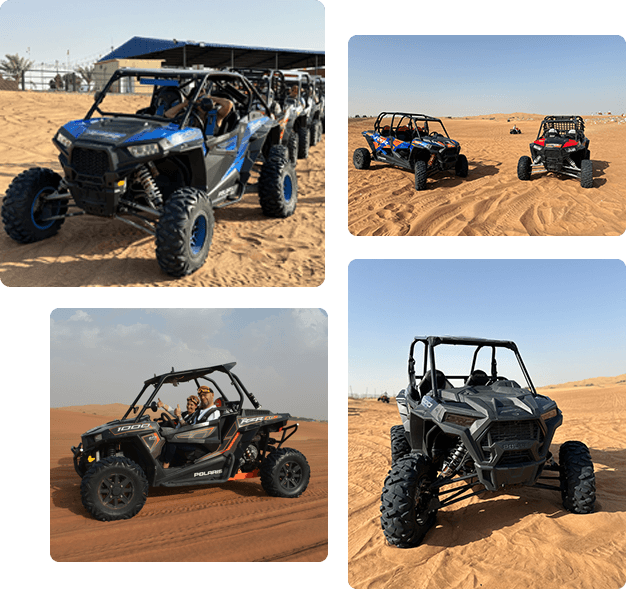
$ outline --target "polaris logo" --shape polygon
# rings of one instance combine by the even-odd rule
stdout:
[[[222,474],[223,470],[214,470],[210,471],[198,472],[194,473],[194,477],[204,476],[217,475]]]
[[[520,443],[507,443],[502,445],[503,450],[513,450],[524,449],[526,446],[526,444]]]

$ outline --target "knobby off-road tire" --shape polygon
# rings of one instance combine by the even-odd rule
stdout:
[[[177,190],[172,194],[164,205],[163,212],[156,226],[156,255],[159,265],[163,271],[174,277],[180,277],[188,275],[199,269],[205,263],[212,241],[215,221],[211,202],[202,190],[187,187]]]
[[[455,172],[456,176],[464,178],[468,176],[469,169],[467,157],[463,154],[460,154],[457,159],[455,166]]]
[[[261,466],[260,471],[261,485],[267,494],[275,497],[294,498],[300,496],[307,488],[310,476],[310,467],[304,455],[295,449],[287,448],[280,448],[272,451],[268,454]]]
[[[289,160],[287,148],[281,145],[275,145],[270,149],[267,159],[261,169],[258,182],[258,189],[260,204],[263,212],[266,216],[278,218],[285,218],[293,214],[296,208],[298,192],[297,177],[295,167]]]
[[[111,456],[96,463],[88,470],[81,482],[81,497],[83,505],[92,516],[101,521],[110,521],[131,518],[141,510],[147,498],[149,487],[148,481],[142,469],[133,461],[125,457]]]
[[[21,243],[33,243],[50,237],[56,234],[65,220],[64,218],[51,221],[44,221],[50,216],[63,215],[67,212],[68,200],[64,199],[45,203],[45,196],[57,191],[61,182],[61,176],[52,170],[45,168],[31,168],[16,176],[7,190],[3,199],[1,214],[6,233],[14,240]]]
[[[596,494],[595,487],[595,477],[593,464],[588,447],[580,441],[568,441],[561,445],[559,452],[559,459],[561,492],[564,508],[571,512],[579,514],[591,513],[594,507]]]
[[[295,166],[297,163],[299,147],[299,137],[296,131],[292,131],[289,135],[287,142],[287,146],[289,158],[289,161]]]
[[[581,180],[580,180],[582,188],[592,188],[593,184],[593,168],[592,161],[588,159],[583,159],[581,162]]]
[[[305,159],[309,156],[310,138],[310,131],[308,127],[302,127],[304,126],[298,128],[299,145],[298,146],[298,159]]]
[[[401,458],[407,455],[411,452],[411,446],[406,438],[404,426],[400,425],[392,426],[390,431],[391,449],[391,460],[393,465]]]
[[[531,174],[531,168],[532,162],[530,156],[522,156],[518,162],[517,171],[518,179],[523,180],[530,180]]]
[[[414,165],[415,179],[415,190],[418,191],[424,190],[426,188],[427,176],[427,163],[422,160],[416,160]]]
[[[393,465],[386,478],[381,496],[381,526],[389,544],[401,548],[409,548],[419,545],[428,531],[434,524],[436,520],[436,510],[429,511],[428,507],[433,496],[426,491],[427,483],[431,466],[427,458],[419,454],[412,453],[401,458]]]
[[[321,139],[322,135],[321,123],[319,120],[315,120],[311,127],[311,141],[310,145],[313,146],[317,145]]]
[[[353,164],[356,169],[369,169],[371,161],[371,155],[369,150],[365,148],[359,148],[354,151],[353,156]]]

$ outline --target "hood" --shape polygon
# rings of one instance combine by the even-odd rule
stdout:
[[[441,402],[449,410],[453,410],[453,405],[459,404],[459,407],[480,413],[493,419],[535,419],[557,405],[550,399],[540,395],[535,396],[529,390],[521,388],[515,381],[500,381],[491,386],[466,387],[461,389],[441,391]]]
[[[96,427],[89,430],[82,435],[85,436],[97,434],[107,430],[111,427],[117,424],[123,423],[123,420],[114,420],[107,423]],[[124,421],[129,421],[128,419]]]
[[[96,118],[92,119],[71,121],[62,127],[64,131],[76,140],[84,141],[111,146],[119,146],[132,144],[137,142],[156,141],[167,139],[172,146],[189,142],[196,139],[202,140],[202,130],[190,127],[181,130],[179,126],[172,122],[168,122],[149,120],[141,120],[129,118]]]
[[[452,139],[442,136],[438,136],[436,137],[425,137],[421,139],[416,139],[411,142],[414,147],[437,148],[456,148],[460,145],[458,142]]]

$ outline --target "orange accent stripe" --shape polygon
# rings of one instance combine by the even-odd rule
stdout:
[[[238,480],[250,478],[256,478],[260,476],[260,471],[257,469],[253,470],[253,471],[246,473],[239,472],[234,476],[228,479],[231,480]]]

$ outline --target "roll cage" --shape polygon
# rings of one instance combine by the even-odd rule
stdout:
[[[550,129],[556,130],[560,135],[568,132],[574,130],[576,134],[576,139],[579,141],[583,140],[585,136],[584,134],[585,126],[582,117],[578,116],[546,116],[542,122],[538,131],[537,140],[545,136]]]
[[[208,367],[183,371],[173,371],[146,380],[143,387],[124,415],[122,420],[126,419],[133,412],[139,412],[134,419],[135,423],[141,421],[147,409],[156,407],[155,399],[159,391],[164,384],[170,384],[177,386],[181,383],[193,381],[197,387],[201,386],[201,381],[207,381],[213,385],[221,397],[225,400],[226,406],[237,412],[241,411],[244,401],[244,395],[251,402],[255,409],[259,409],[261,405],[253,394],[247,390],[237,375],[232,372],[232,368],[237,364],[235,362]],[[208,376],[215,372],[223,373],[228,376],[239,397],[239,401],[231,401],[214,379]],[[150,385],[154,386],[154,390],[150,393],[146,402],[141,407],[138,403]]]
[[[494,382],[498,377],[496,355],[496,349],[503,348],[512,351],[534,397],[538,395],[515,343],[511,341],[501,340],[494,340],[478,338],[426,336],[416,336],[410,346],[408,365],[408,370],[410,387],[415,390],[417,386],[417,382],[430,373],[431,383],[433,396],[437,399],[441,399],[441,391],[437,383],[437,373],[435,359],[435,348],[440,345],[476,346],[473,356],[470,371],[465,375],[445,375],[448,380],[460,380],[464,382],[475,369],[477,357],[480,350],[484,348],[491,348],[491,372],[490,377]],[[417,343],[424,344],[423,365],[422,375],[415,375],[415,365],[414,350]]]
[[[95,94],[95,101],[84,119],[90,119],[96,112],[102,116],[122,116],[172,122],[171,118],[156,114],[154,110],[155,101],[160,90],[164,88],[172,88],[180,91],[183,98],[188,100],[188,104],[176,120],[182,129],[187,126],[196,100],[203,92],[231,100],[239,116],[245,116],[251,110],[252,104],[256,101],[261,103],[269,114],[269,108],[266,100],[250,82],[240,73],[215,70],[164,69],[121,68],[113,74],[103,89]],[[154,89],[150,107],[134,113],[106,112],[99,107],[114,85],[124,79],[131,79],[142,85],[152,85]]]
[[[408,131],[413,134],[413,139],[420,139],[425,136],[429,136],[429,122],[440,124],[446,138],[450,138],[441,120],[427,115],[401,112],[381,112],[376,119],[374,127],[374,131],[384,136],[392,136],[397,137],[398,133]],[[391,124],[383,124],[383,120],[391,118]]]

